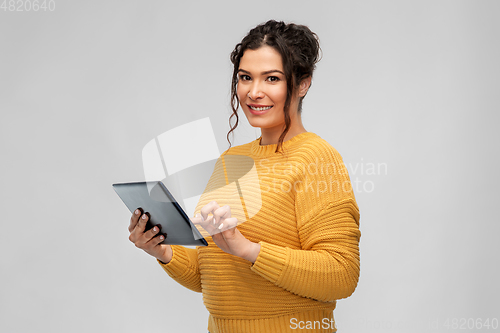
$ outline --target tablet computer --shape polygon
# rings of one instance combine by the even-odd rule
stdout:
[[[161,225],[160,232],[168,235],[162,243],[172,245],[190,245],[207,246],[208,244],[199,231],[192,223],[185,212],[162,182],[159,181],[149,182],[122,183],[112,184],[113,188],[125,204],[132,214],[137,208],[141,208],[150,214],[150,218],[148,222],[152,225]]]

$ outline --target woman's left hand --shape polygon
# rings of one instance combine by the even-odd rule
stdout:
[[[202,215],[198,214],[190,220],[195,224],[201,225],[211,236],[216,245],[225,252],[242,258],[250,261],[254,263],[260,251],[260,244],[252,242],[243,236],[237,228],[237,219],[231,216],[231,211],[229,206],[220,207],[215,200],[205,205],[200,211]],[[208,216],[209,212],[213,214],[212,216]]]

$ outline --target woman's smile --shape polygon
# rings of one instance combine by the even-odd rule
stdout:
[[[248,106],[251,113],[257,115],[261,115],[265,113],[273,107],[271,106],[262,106],[254,104],[249,104]]]

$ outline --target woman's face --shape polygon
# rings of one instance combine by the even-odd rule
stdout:
[[[245,114],[251,126],[269,130],[275,130],[281,132],[284,126],[284,107],[287,95],[287,84],[284,72],[281,55],[273,48],[268,46],[263,46],[255,50],[247,49],[240,60],[238,75],[237,93],[241,107]],[[291,106],[290,111],[294,109]]]

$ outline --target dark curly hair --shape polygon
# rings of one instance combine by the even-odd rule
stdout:
[[[238,73],[241,58],[247,49],[255,50],[266,45],[275,49],[281,56],[284,70],[287,82],[287,95],[284,107],[285,128],[279,139],[277,147],[275,152],[278,152],[282,146],[284,138],[289,130],[291,121],[290,114],[290,105],[293,93],[296,91],[302,80],[312,76],[317,63],[320,59],[319,54],[320,49],[318,36],[314,33],[306,26],[291,23],[287,24],[282,21],[269,20],[265,23],[257,26],[249,31],[240,43],[237,44],[231,54],[230,59],[234,66],[231,87],[231,106],[233,112],[229,119],[230,130],[227,134],[227,139],[231,147],[229,136],[237,127],[239,120],[237,112],[239,104],[239,99],[237,95]],[[299,101],[298,109],[299,115],[302,110],[302,101],[305,96],[302,96]],[[231,127],[231,119],[236,116],[236,123]]]

